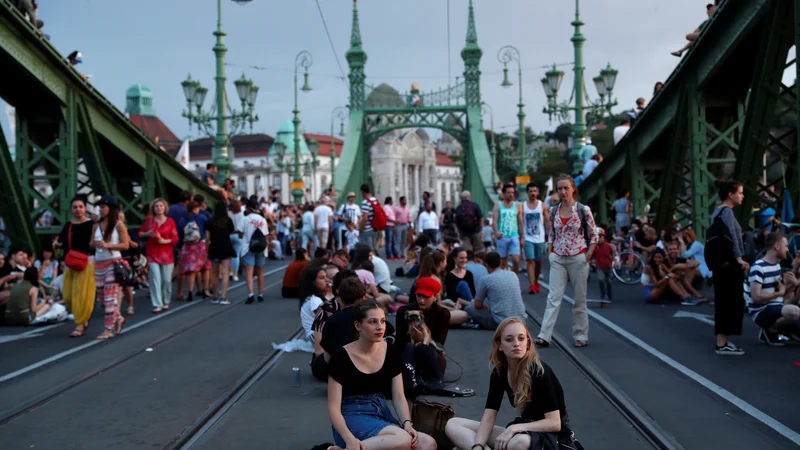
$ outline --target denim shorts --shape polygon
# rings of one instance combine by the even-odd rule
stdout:
[[[348,429],[360,441],[376,436],[385,428],[389,426],[395,426],[400,427],[400,423],[392,414],[383,396],[379,394],[343,397],[341,403],[341,411]],[[346,443],[336,430],[332,426],[334,441],[338,447],[345,448]]]
[[[545,243],[533,243],[526,240],[525,245],[525,260],[532,260],[541,261],[545,253]]]
[[[261,252],[253,253],[255,252],[248,251],[243,258],[243,265],[246,267],[264,267],[266,263],[266,256]]]
[[[499,254],[501,258],[506,258],[510,255],[511,256],[516,256],[520,255],[520,239],[518,235],[514,237],[504,237],[497,240],[496,245],[496,249]]]

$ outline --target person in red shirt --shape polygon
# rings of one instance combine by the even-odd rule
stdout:
[[[613,263],[615,255],[615,247],[605,240],[606,233],[602,228],[598,228],[598,243],[594,253],[595,261],[595,266],[597,270],[600,287],[601,296],[601,300],[612,300],[612,289],[611,284]]]
[[[176,224],[172,218],[167,217],[168,204],[162,199],[155,199],[150,206],[153,216],[146,219],[139,233],[140,239],[147,239],[145,254],[148,264],[150,279],[150,294],[153,307],[153,313],[157,314],[169,309],[172,293],[172,274],[174,267],[173,247],[178,244],[178,234]]]
[[[282,283],[282,298],[288,298],[295,299],[299,297],[299,289],[301,272],[309,264],[310,260],[307,252],[304,248],[296,249],[296,259],[288,265],[284,273],[284,277]]]

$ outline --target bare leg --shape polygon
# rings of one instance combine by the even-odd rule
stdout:
[[[210,282],[212,297],[216,299],[219,285],[220,263],[212,262],[211,271],[211,277]]]
[[[254,294],[253,285],[253,279],[254,267],[252,266],[245,266],[245,279],[247,287],[248,292],[249,296]]]
[[[527,259],[526,262],[527,277],[529,281],[529,286],[535,285],[537,281],[536,272],[536,267],[537,265],[535,259]]]
[[[534,262],[535,267],[535,271],[534,280],[535,284],[538,284],[539,282],[540,277],[542,268],[542,264],[541,260]]]
[[[450,325],[459,325],[465,323],[469,321],[469,317],[467,312],[462,310],[450,310]]]
[[[669,281],[669,285],[670,289],[674,292],[681,298],[685,298],[688,294],[688,293],[679,280],[670,277]]]
[[[222,286],[219,298],[223,299],[227,299],[227,293],[230,279],[227,275],[230,271],[230,264],[231,260],[225,259],[220,263],[220,267],[219,272],[223,275],[221,280]],[[216,287],[214,292],[216,293]]]
[[[468,449],[474,444],[475,437],[480,424],[480,422],[462,418],[453,418],[448,421],[445,428],[446,435],[453,443],[457,448]],[[490,447],[494,447],[496,438],[506,429],[502,427],[494,426],[487,443]]]
[[[194,292],[195,286],[195,282],[196,276],[198,272],[192,272],[188,274],[188,292],[190,295]]]
[[[257,267],[256,270],[257,281],[258,289],[258,294],[256,295],[263,295],[264,289],[264,284],[263,267]]]
[[[788,325],[797,321],[800,317],[800,308],[796,305],[784,305],[782,309],[782,317],[775,322],[770,331],[774,332],[778,332],[781,327]]]
[[[512,260],[512,270],[513,270],[515,274],[519,274],[520,266],[520,256],[518,255],[513,255],[511,256]]]
[[[183,299],[184,278],[184,274],[179,270],[174,270],[177,274],[177,291],[176,295],[178,299]]]

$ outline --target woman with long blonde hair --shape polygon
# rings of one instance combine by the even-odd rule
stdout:
[[[534,448],[546,450],[556,450],[559,444],[574,444],[574,438],[569,426],[562,388],[552,369],[538,357],[532,338],[522,318],[512,317],[504,320],[498,327],[493,338],[489,359],[493,367],[485,409],[480,422],[461,418],[452,418],[446,425],[446,436],[460,449],[526,450]],[[520,416],[505,428],[495,425],[504,392]]]
[[[164,199],[158,198],[153,200],[150,206],[151,217],[146,219],[139,233],[140,239],[146,239],[145,255],[147,260],[150,277],[150,295],[154,315],[169,309],[172,295],[172,275],[174,268],[174,257],[173,248],[178,244],[179,238],[177,227],[173,219],[167,216],[169,207]]]

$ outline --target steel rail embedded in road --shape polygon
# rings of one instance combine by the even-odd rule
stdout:
[[[165,450],[189,449],[207,433],[241,398],[252,386],[270,372],[283,354],[285,350],[274,350],[260,361],[215,402],[208,407],[201,415],[172,441],[162,448]],[[303,327],[298,327],[286,340],[291,340],[301,337],[303,333]]]
[[[677,442],[674,437],[667,432],[658,424],[648,416],[646,412],[603,374],[584,356],[578,354],[558,333],[554,332],[551,338],[551,343],[573,362],[578,368],[590,381],[593,385],[640,433],[655,448],[661,450],[684,450],[684,447]],[[531,306],[526,305],[526,309],[529,319],[540,327],[543,319],[535,312]]]
[[[111,369],[127,362],[145,352],[147,348],[153,348],[171,340],[208,321],[235,309],[243,304],[245,299],[226,307],[186,325],[150,343],[142,349],[133,351],[111,362],[89,372],[79,377],[62,384],[0,413],[0,426],[4,425],[19,417],[52,401],[67,392]],[[272,274],[282,271],[285,267],[275,270]],[[244,286],[240,284],[237,288]]]

